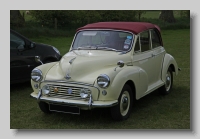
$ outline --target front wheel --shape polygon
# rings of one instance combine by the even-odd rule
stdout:
[[[111,115],[114,120],[123,120],[127,119],[130,115],[132,107],[133,99],[132,91],[130,87],[131,86],[125,85],[122,90],[118,100],[119,104],[111,108]]]
[[[171,68],[169,67],[165,77],[166,77],[165,85],[162,86],[159,90],[161,94],[166,95],[170,93],[172,89],[173,83],[173,73]]]

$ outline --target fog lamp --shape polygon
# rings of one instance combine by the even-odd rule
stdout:
[[[46,95],[50,93],[50,87],[47,85],[46,85],[42,87],[42,92],[45,96]]]
[[[80,92],[81,99],[82,98],[86,98],[88,95],[87,91],[85,89],[81,89]]]

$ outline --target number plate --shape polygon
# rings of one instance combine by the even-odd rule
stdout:
[[[49,104],[49,110],[52,111],[66,113],[76,114],[80,114],[80,108],[75,106],[62,105],[58,104]]]

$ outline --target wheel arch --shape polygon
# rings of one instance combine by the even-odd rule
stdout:
[[[165,75],[169,67],[171,68],[174,73],[175,71],[175,75],[178,75],[178,67],[177,63],[174,58],[174,57],[169,54],[165,54],[163,62],[162,71],[162,76],[161,77],[162,81],[166,82],[164,81],[166,81]]]
[[[124,84],[127,85],[131,88],[133,96],[133,100],[136,100],[136,92],[135,83],[131,80],[129,80]]]
[[[143,96],[146,91],[148,87],[147,81],[148,79],[146,72],[140,68],[136,66],[129,66],[125,67],[112,79],[112,83],[111,84],[108,88],[107,91],[113,93],[109,93],[108,99],[115,98],[113,99],[118,99],[119,96],[125,84],[128,84],[131,88],[134,93],[134,97],[137,99],[138,99],[142,96]],[[141,86],[141,82],[143,83]]]

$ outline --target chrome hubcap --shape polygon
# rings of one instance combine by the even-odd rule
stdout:
[[[128,106],[128,99],[125,95],[122,101],[123,104],[121,105],[123,105],[123,109],[126,110]]]
[[[130,105],[130,96],[128,92],[126,91],[123,92],[120,102],[121,100],[120,105],[120,111],[123,117],[124,116],[128,113],[128,112]]]
[[[168,71],[166,75],[166,81],[165,85],[166,91],[169,91],[171,86],[171,73]]]

